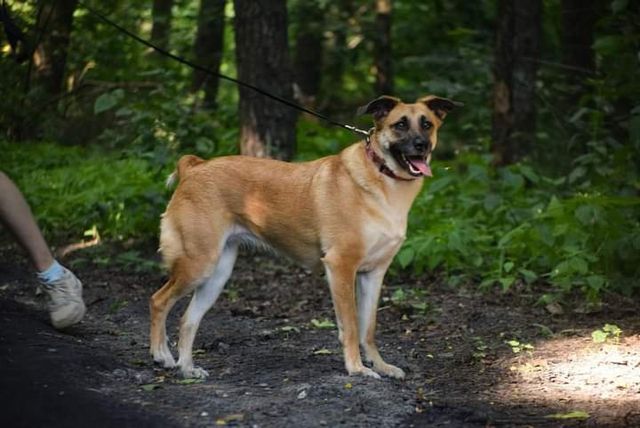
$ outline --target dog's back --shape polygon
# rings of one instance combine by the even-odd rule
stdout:
[[[256,242],[262,241],[310,268],[318,264],[321,254],[318,227],[316,204],[308,204],[310,193],[314,191],[312,182],[321,169],[329,168],[339,159],[335,156],[312,162],[293,163],[243,156],[231,156],[216,158],[206,161],[196,156],[186,155],[179,160],[176,170],[172,175],[172,182],[180,181],[161,220],[160,248],[166,267],[171,269],[175,260],[190,251],[183,245],[211,236],[210,244],[236,236],[246,242],[255,238]]]

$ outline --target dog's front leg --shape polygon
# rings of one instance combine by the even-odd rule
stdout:
[[[356,309],[355,288],[355,281],[357,265],[354,260],[347,257],[342,257],[335,252],[330,252],[322,259],[324,264],[331,292],[338,325],[340,329],[340,335],[343,348],[346,369],[350,375],[359,374],[376,378],[380,378],[379,374],[369,368],[364,366],[361,359],[359,344],[358,321]]]
[[[375,371],[387,376],[401,379],[405,377],[404,371],[396,366],[387,363],[382,359],[375,342],[375,336],[377,309],[384,276],[386,272],[386,266],[382,269],[378,269],[371,272],[359,273],[357,277],[357,297],[358,302],[359,336],[360,343],[365,351],[365,356],[366,360],[372,362]]]

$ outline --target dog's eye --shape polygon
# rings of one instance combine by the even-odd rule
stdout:
[[[422,117],[421,122],[421,127],[425,130],[427,130],[433,127],[433,124],[424,117]]]
[[[397,122],[394,126],[397,130],[401,130],[401,131],[409,129],[408,128],[408,124],[406,120],[406,119],[403,118],[401,121]]]

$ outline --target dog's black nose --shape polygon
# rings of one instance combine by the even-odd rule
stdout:
[[[428,146],[428,142],[426,140],[422,139],[415,139],[413,142],[414,147],[417,151],[421,152],[425,152],[426,151]]]

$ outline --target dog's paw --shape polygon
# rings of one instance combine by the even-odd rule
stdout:
[[[383,364],[374,366],[375,370],[380,373],[384,375],[392,378],[401,379],[405,379],[405,372],[400,368],[390,364],[384,363]]]
[[[206,379],[209,375],[208,371],[200,367],[195,366],[187,368],[184,367],[180,369],[181,375],[185,378],[190,379],[188,378],[197,379]]]
[[[153,359],[155,363],[165,368],[174,368],[176,365],[176,361],[168,349],[166,352],[161,352],[153,353]]]
[[[348,369],[349,375],[353,375],[369,377],[376,379],[381,379],[381,377],[378,373],[371,369],[365,366],[361,365],[360,366],[350,369]]]

